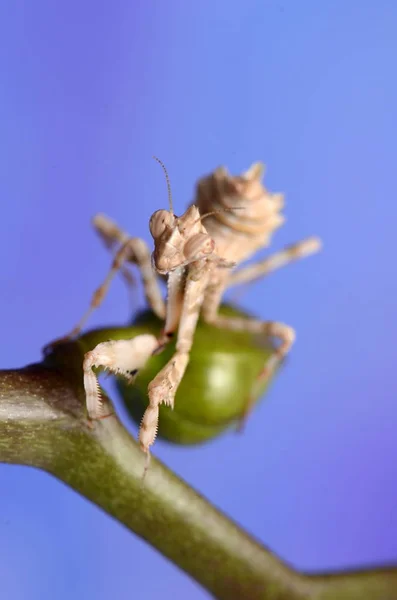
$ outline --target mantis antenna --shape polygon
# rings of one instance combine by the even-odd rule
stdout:
[[[153,157],[161,166],[165,174],[167,184],[168,194],[169,206],[171,214],[174,215],[172,200],[172,196],[171,189],[170,181],[167,170],[165,166],[161,160],[158,157],[154,156]]]
[[[210,216],[224,212],[231,212],[235,210],[245,210],[245,207],[227,207],[221,209],[212,211],[204,214],[200,216],[201,217],[194,222],[198,222],[204,219]]]

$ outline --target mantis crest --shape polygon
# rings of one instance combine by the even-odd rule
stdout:
[[[262,321],[252,318],[229,317],[218,314],[224,292],[230,287],[258,279],[291,262],[317,252],[321,246],[319,238],[311,237],[289,246],[265,259],[239,269],[234,268],[260,250],[269,245],[273,234],[284,222],[282,212],[284,201],[282,194],[272,194],[262,184],[264,166],[257,162],[241,175],[232,177],[223,166],[197,182],[195,200],[179,218],[174,212],[169,178],[165,166],[155,157],[164,170],[168,189],[169,208],[156,211],[150,218],[149,227],[154,243],[152,254],[144,240],[130,237],[106,216],[98,214],[94,219],[94,226],[109,248],[119,245],[107,277],[93,295],[89,309],[74,329],[63,340],[78,335],[91,313],[102,301],[114,276],[120,271],[131,284],[130,275],[126,267],[128,263],[136,264],[140,273],[147,302],[154,313],[165,322],[159,338],[146,333],[127,340],[111,340],[99,344],[85,355],[83,367],[88,418],[97,419],[107,416],[101,398],[99,385],[93,368],[100,368],[121,376],[132,383],[151,356],[159,352],[176,336],[175,351],[172,357],[148,385],[149,404],[143,416],[139,432],[139,443],[148,458],[157,433],[160,404],[173,407],[175,395],[186,369],[197,323],[200,314],[204,321],[220,328],[246,331],[277,339],[279,343],[257,376],[266,379],[289,352],[295,339],[295,332],[289,325],[274,321]],[[167,300],[163,299],[158,276],[167,276]],[[252,399],[248,396],[241,424],[252,408]]]

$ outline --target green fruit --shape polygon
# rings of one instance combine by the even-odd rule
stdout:
[[[251,394],[256,402],[265,391],[266,385],[257,379],[273,347],[269,342],[251,334],[220,329],[200,321],[195,332],[194,342],[187,368],[176,394],[174,409],[162,405],[160,409],[159,436],[177,444],[196,444],[213,438],[238,421]],[[139,424],[147,404],[147,386],[172,356],[174,349],[174,343],[168,346],[161,354],[151,358],[145,368],[141,370],[133,386],[128,385],[122,380],[118,379],[118,387],[128,411],[134,420]],[[137,335],[145,332],[158,335],[164,324],[149,311],[142,313],[134,320],[133,327]],[[221,314],[247,317],[248,315],[229,306],[222,306]]]

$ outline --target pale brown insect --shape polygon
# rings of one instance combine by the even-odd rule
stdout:
[[[231,330],[243,330],[277,338],[280,343],[264,366],[260,377],[267,378],[289,351],[295,339],[295,331],[290,327],[280,322],[221,316],[218,311],[224,294],[229,287],[257,279],[293,261],[317,252],[321,246],[320,239],[312,237],[291,245],[271,256],[252,265],[234,270],[236,266],[253,255],[256,251],[269,245],[273,234],[284,222],[282,214],[284,200],[282,194],[270,194],[262,184],[264,165],[256,163],[240,176],[231,176],[224,167],[198,181],[194,201],[182,216],[177,217],[173,210],[170,186],[167,172],[162,162],[156,159],[164,169],[168,186],[169,210],[158,210],[151,217],[149,226],[154,242],[153,254],[141,238],[131,238],[102,214],[94,218],[94,225],[108,245],[121,244],[115,256],[108,276],[94,294],[88,311],[67,338],[78,335],[91,312],[101,303],[115,274],[121,269],[126,279],[125,262],[135,263],[141,273],[146,299],[153,312],[165,322],[163,332],[159,339],[152,335],[141,335],[129,340],[120,340],[101,343],[85,355],[83,367],[88,415],[92,420],[105,416],[94,367],[106,369],[132,382],[151,355],[160,351],[177,333],[175,354],[148,386],[149,404],[142,419],[139,435],[140,446],[148,456],[157,432],[160,404],[173,405],[176,392],[187,366],[197,323],[200,313],[205,322]],[[166,275],[168,291],[166,303],[162,296],[156,271],[161,276]],[[245,419],[251,407],[251,399],[247,396],[247,405],[241,420]]]

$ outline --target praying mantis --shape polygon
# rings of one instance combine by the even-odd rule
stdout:
[[[295,340],[294,328],[280,322],[221,315],[219,309],[225,293],[230,287],[254,281],[294,261],[318,252],[322,246],[318,237],[309,237],[249,266],[237,267],[261,249],[269,246],[274,233],[284,222],[285,218],[281,213],[284,206],[284,195],[271,193],[262,184],[264,165],[258,161],[241,175],[232,176],[223,166],[198,180],[194,201],[180,217],[174,213],[169,176],[163,163],[155,157],[163,168],[167,182],[169,208],[156,211],[150,218],[149,227],[154,243],[153,253],[143,239],[129,236],[105,215],[97,215],[94,219],[94,226],[109,248],[119,246],[105,280],[94,293],[88,310],[74,329],[62,341],[79,334],[92,311],[102,302],[116,273],[120,272],[130,282],[128,263],[135,264],[140,273],[147,302],[153,312],[165,323],[160,335],[143,334],[130,339],[104,341],[85,354],[83,365],[84,383],[88,416],[93,420],[107,417],[94,368],[102,369],[123,377],[131,384],[151,356],[162,351],[171,340],[176,338],[174,355],[147,386],[149,403],[143,416],[139,432],[139,444],[148,457],[157,434],[160,404],[173,407],[176,392],[186,370],[199,316],[206,322],[220,328],[248,332],[278,339],[279,343],[264,365],[259,377],[265,381],[289,352]],[[240,422],[245,420],[252,407],[252,399],[249,395]],[[164,301],[160,286],[160,277],[167,278],[167,297]]]

